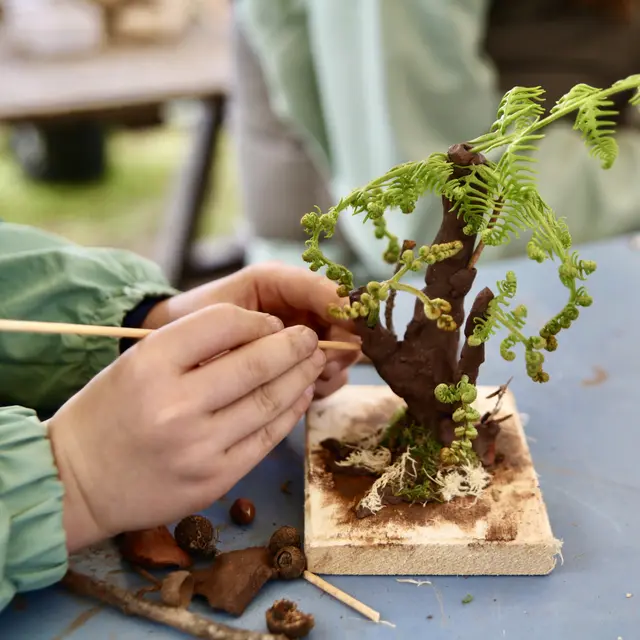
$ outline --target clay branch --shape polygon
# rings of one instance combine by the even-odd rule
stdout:
[[[480,367],[483,363],[485,359],[485,347],[483,342],[477,346],[470,346],[467,340],[473,333],[476,323],[476,319],[483,318],[487,311],[490,303],[495,296],[489,288],[484,288],[477,296],[468,315],[465,326],[464,335],[466,338],[461,351],[456,377],[456,381],[459,381],[462,375],[467,375],[472,384],[476,383]]]
[[[285,636],[261,633],[242,630],[223,625],[201,616],[196,615],[184,609],[166,606],[138,598],[132,593],[120,587],[69,570],[61,584],[77,595],[90,597],[113,606],[126,614],[142,617],[171,627],[193,637],[205,640],[286,640]]]
[[[379,322],[373,327],[368,327],[366,319],[356,319],[356,328],[363,341],[362,351],[370,358],[380,375],[394,392],[406,401],[409,413],[417,422],[427,427],[433,427],[441,420],[451,415],[451,407],[439,404],[434,395],[435,387],[441,383],[453,383],[458,367],[459,328],[450,332],[438,328],[437,323],[425,316],[423,303],[417,300],[414,315],[401,342]],[[464,323],[464,298],[471,288],[477,271],[467,268],[475,247],[476,236],[464,234],[465,220],[453,211],[453,203],[443,197],[443,217],[441,226],[433,244],[458,242],[463,246],[457,254],[427,267],[424,292],[429,299],[442,298],[451,304],[450,313],[458,328]],[[466,167],[486,162],[484,156],[471,152],[468,145],[455,145],[449,149],[449,158],[456,166],[454,177],[465,175]],[[352,294],[352,301],[362,294],[360,290]]]

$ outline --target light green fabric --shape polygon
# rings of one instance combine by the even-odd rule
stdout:
[[[16,592],[41,588],[57,581],[65,574],[67,563],[65,536],[62,526],[62,485],[59,481],[46,431],[38,416],[48,416],[119,355],[119,344],[115,338],[0,333],[0,406],[0,467],[0,610],[7,604]],[[81,248],[55,236],[26,227],[0,222],[0,318],[50,321],[117,326],[121,324],[125,315],[146,297],[174,294],[157,266],[130,253],[115,250]]]
[[[260,60],[269,87],[271,106],[304,140],[322,171],[329,174],[336,200],[399,163],[418,159],[484,133],[493,121],[499,98],[495,70],[481,52],[489,4],[487,0],[348,0],[277,0],[237,0],[237,17]],[[629,128],[620,133],[621,154],[614,168],[606,173],[587,154],[578,135],[559,125],[550,130],[540,149],[540,191],[557,213],[567,218],[576,241],[589,241],[640,227],[637,204],[640,194],[640,133]],[[441,211],[438,199],[427,196],[413,215],[391,214],[390,228],[401,237],[430,243],[439,227]],[[363,230],[361,219],[342,215],[340,225],[358,259],[372,276],[388,277],[387,269],[381,271],[382,242],[374,240],[372,230]],[[485,258],[499,258],[523,252],[523,240],[485,252]],[[261,258],[269,243],[273,258],[281,254],[279,242],[262,243]]]

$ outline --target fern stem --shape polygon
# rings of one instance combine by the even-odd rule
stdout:
[[[592,95],[587,97],[577,98],[558,110],[542,119],[533,121],[525,130],[506,135],[500,141],[491,140],[473,147],[473,151],[477,153],[494,149],[510,144],[513,140],[525,137],[545,127],[579,109],[582,105],[595,97]],[[603,89],[596,95],[600,98],[605,99],[620,93],[633,89],[637,89],[640,82],[638,76],[632,76],[624,80],[616,83],[607,89]]]
[[[470,270],[474,268],[480,258],[486,244],[480,239],[471,257],[467,268]],[[490,219],[487,225],[487,229],[491,229],[496,224],[501,208],[504,203],[500,197],[497,201]]]

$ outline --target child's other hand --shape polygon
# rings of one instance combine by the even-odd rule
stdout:
[[[312,328],[322,340],[361,341],[354,335],[352,323],[335,320],[327,311],[331,304],[345,304],[336,294],[336,284],[325,277],[304,268],[275,263],[266,263],[248,267],[230,276],[199,287],[157,304],[146,319],[145,328],[158,328],[212,304],[227,302],[252,310],[268,313],[280,317],[286,326],[302,324]],[[328,396],[347,382],[347,369],[358,359],[359,351],[331,351],[327,351],[327,364],[316,386],[316,397]]]
[[[165,524],[209,506],[247,473],[285,437],[304,414],[313,396],[313,387],[325,364],[325,356],[317,347],[317,334],[302,325],[283,329],[280,321],[272,316],[226,304],[216,304],[177,320],[141,341],[101,373],[57,412],[48,425],[56,462],[65,487],[64,520],[70,552],[118,533]]]

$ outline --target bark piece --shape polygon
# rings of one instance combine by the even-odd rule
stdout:
[[[195,581],[190,571],[178,571],[169,574],[162,582],[161,591],[161,598],[164,604],[168,606],[177,607],[187,609],[190,603],[194,592]]]
[[[186,568],[192,565],[192,561],[189,555],[179,547],[167,527],[161,526],[156,528],[123,533],[116,540],[120,551],[124,559],[139,566],[150,569],[172,567]]]
[[[265,583],[277,577],[277,571],[273,565],[273,558],[266,547],[252,547],[246,549],[233,551],[220,554],[212,565],[206,569],[194,571],[195,586],[194,593],[206,598],[213,609],[221,610],[239,617],[256,596]]]

